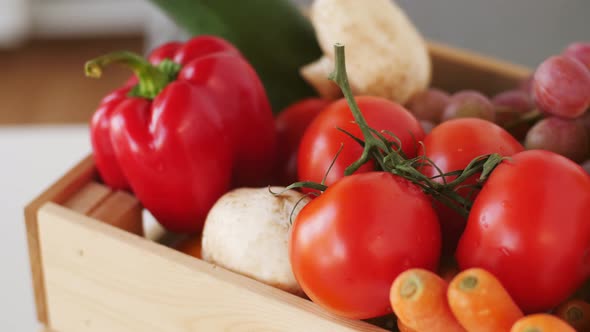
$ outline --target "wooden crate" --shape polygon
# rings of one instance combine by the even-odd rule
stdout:
[[[369,323],[341,318],[333,315],[311,302],[192,257],[143,236],[142,209],[138,201],[130,194],[111,190],[100,183],[92,158],[88,156],[26,207],[25,212],[30,258],[38,318],[48,329],[61,332],[98,331],[104,332],[131,331],[223,331],[386,331]],[[528,69],[434,43],[429,43],[434,65],[434,85],[450,91],[471,88],[491,94],[514,87],[531,73]]]

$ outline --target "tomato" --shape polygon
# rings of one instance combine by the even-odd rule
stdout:
[[[470,213],[465,231],[460,239],[456,254],[460,268],[481,267],[493,273],[503,284],[517,304],[526,312],[544,311],[556,306],[576,290],[590,275],[590,178],[579,165],[564,157],[548,151],[531,150],[519,153],[504,161],[494,170],[476,199]]]
[[[306,131],[301,142],[298,155],[298,172],[299,180],[306,181],[321,182],[343,143],[343,148],[335,163],[326,179],[326,184],[330,185],[343,177],[345,168],[355,161],[361,156],[363,149],[360,144],[336,128],[342,128],[362,140],[363,137],[361,131],[354,119],[345,99],[340,99],[326,108],[315,118]],[[355,97],[359,107],[369,126],[377,130],[389,130],[400,139],[404,153],[410,158],[416,156],[417,142],[423,139],[424,133],[418,121],[412,114],[400,105],[384,98],[365,96]],[[360,168],[357,172],[367,172],[375,169],[373,162],[369,162]]]
[[[440,169],[444,173],[465,169],[472,160],[479,156],[495,153],[505,156],[510,156],[525,149],[522,145],[504,129],[491,122],[476,118],[462,118],[445,122],[434,128],[430,134],[425,137],[424,144],[419,153],[431,159]],[[435,200],[435,208],[438,214],[443,234],[443,246],[445,252],[452,253],[465,226],[466,219],[452,209]],[[427,166],[420,169],[424,174],[430,177],[440,174],[434,167]],[[473,199],[477,193],[469,188],[462,188],[457,191],[466,199],[469,195]],[[479,176],[477,173],[462,184],[475,184]],[[454,180],[457,176],[448,176],[444,179],[449,182]],[[443,178],[437,178],[437,182],[443,182]]]
[[[429,199],[417,186],[398,176],[382,171],[356,174],[342,178],[303,208],[294,222],[290,242],[290,259],[294,275],[304,291],[312,300],[335,314],[354,319],[363,319],[380,316],[390,312],[389,291],[396,276],[407,269],[416,267],[433,270],[437,267],[440,254],[440,230],[437,218]]]
[[[291,105],[282,111],[277,117],[275,122],[277,127],[279,147],[278,156],[278,169],[277,173],[278,179],[278,184],[286,186],[297,181],[297,159],[298,147],[305,130],[315,117],[326,107],[330,104],[329,100],[318,98],[308,98],[299,101]]]

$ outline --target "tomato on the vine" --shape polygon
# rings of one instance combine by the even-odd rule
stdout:
[[[421,172],[430,177],[439,175],[439,171],[446,173],[465,169],[472,160],[479,156],[496,153],[507,157],[524,150],[522,145],[504,129],[491,122],[476,118],[462,118],[444,122],[436,127],[425,138],[419,154],[423,154],[431,160],[437,166],[439,170],[431,166],[425,166],[421,168]],[[434,202],[440,220],[443,237],[443,245],[446,252],[453,253],[458,240],[465,227],[466,219],[454,210],[436,201]],[[464,197],[474,198],[477,192],[468,187],[462,187],[456,191]],[[476,184],[478,173],[461,184],[463,186]],[[454,180],[457,176],[446,176],[444,180],[448,182]],[[443,183],[443,178],[438,177],[433,180]]]
[[[330,186],[326,191],[303,208],[294,222],[290,242],[290,259],[294,275],[304,291],[314,302],[341,316],[356,319],[363,319],[380,316],[390,312],[389,291],[396,276],[407,269],[417,267],[433,270],[437,267],[440,255],[440,227],[429,198],[423,193],[419,187],[400,177],[387,172],[368,172],[345,177]]]
[[[499,279],[524,312],[544,311],[558,305],[576,290],[590,275],[590,176],[578,165],[566,158],[548,151],[530,150],[516,154],[504,161],[494,170],[476,199],[470,213],[466,228],[459,242],[456,257],[461,268],[480,267],[488,270]]]
[[[288,185],[297,181],[297,155],[300,142],[306,129],[316,116],[326,107],[330,104],[330,100],[319,98],[306,98],[290,105],[286,108],[277,116],[275,121],[277,130],[279,148],[277,159],[277,180],[279,185]]]
[[[361,156],[363,147],[352,138],[338,129],[342,129],[358,138],[363,139],[361,130],[355,122],[353,116],[345,99],[340,99],[330,105],[321,112],[308,127],[300,144],[298,156],[298,176],[301,181],[321,182],[341,147],[341,151],[326,179],[326,184],[330,185],[344,176],[344,170]],[[366,96],[354,97],[368,125],[378,131],[386,130],[394,134],[398,138],[404,153],[410,158],[416,156],[419,141],[423,139],[424,132],[416,118],[408,111],[400,105],[384,98]],[[368,162],[359,169],[357,173],[375,170],[374,162]]]

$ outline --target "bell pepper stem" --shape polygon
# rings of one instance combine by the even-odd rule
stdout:
[[[94,78],[100,78],[102,74],[103,69],[107,66],[114,63],[120,64],[132,70],[138,78],[139,83],[133,91],[132,95],[151,99],[155,98],[164,88],[168,84],[174,79],[176,75],[171,75],[157,66],[154,66],[141,56],[132,52],[124,51],[119,51],[100,56],[85,63],[85,72],[86,76]],[[177,71],[181,67],[177,65]]]

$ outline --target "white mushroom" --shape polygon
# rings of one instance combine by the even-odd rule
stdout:
[[[206,220],[202,236],[202,258],[207,261],[273,286],[295,294],[303,294],[293,274],[289,258],[288,248],[291,226],[290,217],[294,220],[300,210],[310,199],[297,191],[289,190],[278,196],[274,196],[267,188],[240,188],[227,193],[219,199],[210,211]],[[273,187],[271,192],[281,192],[285,188],[279,187]]]
[[[339,96],[339,89],[327,77],[334,68],[334,43],[343,43],[346,48],[346,64],[350,83],[355,94],[380,96],[403,104],[416,93],[427,88],[430,82],[431,65],[426,43],[413,24],[402,10],[390,0],[315,0],[310,11],[310,17],[316,32],[319,44],[324,53],[323,57],[301,69],[302,76],[324,97],[331,98]]]

